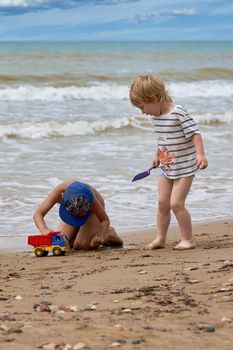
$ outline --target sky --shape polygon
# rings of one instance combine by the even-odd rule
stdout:
[[[169,1],[164,0],[41,0],[0,0],[0,41],[51,41],[60,40],[95,41],[140,41],[213,40],[233,40],[233,0],[192,0],[188,1],[176,0]]]

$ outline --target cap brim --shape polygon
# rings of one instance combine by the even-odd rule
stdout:
[[[74,227],[79,227],[85,224],[88,219],[90,213],[88,212],[86,215],[78,217],[79,216],[75,216],[69,213],[66,209],[64,202],[62,200],[59,210],[59,214],[61,219],[67,224]]]

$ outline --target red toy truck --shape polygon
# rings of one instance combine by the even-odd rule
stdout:
[[[61,255],[65,255],[66,252],[70,250],[70,247],[68,242],[65,236],[60,233],[62,232],[50,232],[49,234],[45,235],[34,235],[28,236],[28,245],[32,245],[34,247],[33,251],[37,257],[47,256],[50,250],[51,252],[52,250],[53,255],[57,256]]]

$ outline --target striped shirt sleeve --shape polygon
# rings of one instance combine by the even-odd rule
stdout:
[[[200,134],[199,128],[193,118],[189,115],[187,111],[181,107],[179,109],[178,117],[180,121],[185,137],[185,138],[189,138],[193,136],[195,134]]]

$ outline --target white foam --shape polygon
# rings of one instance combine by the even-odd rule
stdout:
[[[134,116],[135,117],[112,118],[107,119],[101,118],[99,120],[91,121],[80,120],[78,121],[52,121],[37,123],[30,122],[9,124],[7,125],[0,125],[0,138],[9,137],[37,139],[39,138],[55,136],[67,136],[82,135],[93,134],[104,131],[112,129],[119,129],[130,126],[141,128],[145,128],[140,126],[140,117]]]
[[[182,96],[183,98],[188,97],[225,97],[229,98],[233,96],[233,81],[215,80],[203,80],[205,81],[192,82],[188,82],[168,83],[168,87],[174,97],[180,98]]]
[[[56,101],[54,102],[72,100],[94,100],[98,101],[105,100],[121,100],[129,98],[129,86],[106,83],[96,83],[92,86],[80,87],[72,86],[59,88],[46,86],[39,86],[24,85],[16,87],[12,87],[4,86],[0,87],[0,100],[4,101]],[[172,82],[167,85],[174,97],[207,97],[227,97],[229,98],[233,96],[233,81],[216,80],[212,81],[203,80],[205,81],[191,82]]]
[[[5,87],[0,88],[0,100],[15,101],[33,101],[37,100],[46,101],[54,101],[79,100],[96,100],[123,99],[128,98],[129,87],[120,85],[110,84],[98,84],[88,87],[77,87],[73,86],[61,88],[49,87],[44,86],[42,87],[38,87],[27,85],[16,87],[15,88],[9,87]]]
[[[228,111],[220,113],[215,111],[211,112],[205,112],[207,113],[201,112],[202,113],[193,114],[193,116],[195,120],[198,124],[207,125],[211,125],[225,123],[233,123],[233,111]]]
[[[15,123],[4,125],[6,124],[0,124],[0,138],[7,141],[7,137],[37,139],[51,137],[86,135],[92,135],[113,130],[128,128],[129,127],[153,132],[152,122],[150,118],[140,115],[133,115],[135,116],[130,116],[110,118],[100,118],[96,120],[83,120],[71,121],[63,120],[59,121],[33,122]],[[218,114],[204,113],[194,115],[194,119],[200,124],[208,125],[220,123],[233,123],[233,112],[227,112]]]

